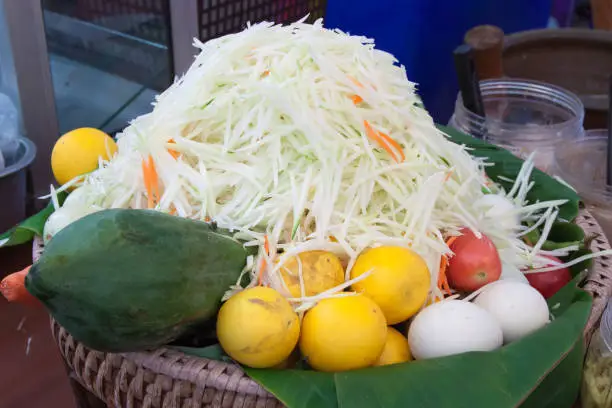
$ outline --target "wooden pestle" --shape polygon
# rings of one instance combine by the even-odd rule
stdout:
[[[597,29],[612,31],[612,0],[592,0],[590,1],[592,12],[593,27]]]
[[[504,76],[502,61],[502,57],[504,38],[504,32],[498,27],[490,25],[481,25],[470,29],[465,35],[464,42],[473,49],[475,69],[480,80],[499,78]]]

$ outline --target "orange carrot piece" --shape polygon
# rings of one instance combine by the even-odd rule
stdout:
[[[148,159],[148,163],[151,176],[151,185],[154,195],[155,204],[157,204],[161,198],[158,173],[157,174],[155,163],[151,155],[149,155]]]
[[[449,171],[446,175],[444,179],[444,182],[447,182],[452,176],[454,172],[452,169],[451,171]]]
[[[375,132],[367,120],[364,120],[364,126],[366,130],[366,134],[372,139],[378,143],[380,147],[384,149],[391,155],[395,162],[399,162],[397,157],[391,147],[379,134],[380,133]]]
[[[396,141],[388,135],[384,133],[380,132],[377,133],[385,140],[385,141],[396,149],[400,154],[401,158],[400,162],[406,161],[405,160],[405,154],[404,154],[402,146]]]
[[[357,86],[361,88],[365,87],[355,78],[349,75],[347,75],[348,79],[352,82]]]
[[[441,260],[440,269],[438,277],[438,282],[437,284],[439,289],[449,295],[451,294],[450,286],[447,279],[446,271],[449,264],[448,257],[445,255],[443,255]],[[446,244],[449,248],[452,244],[458,237],[456,236],[452,236],[446,240]]]
[[[180,155],[180,153],[172,149],[167,149],[168,153],[176,160]],[[167,143],[170,144],[175,144],[175,142],[173,138],[169,139]]]
[[[262,285],[263,283],[263,272],[267,265],[267,263],[265,257],[262,257],[258,276],[258,285]],[[267,235],[265,235],[264,238],[264,250],[267,255],[269,255],[269,240]]]
[[[152,156],[149,154],[147,162],[144,158],[141,163],[145,188],[147,192],[147,208],[154,208],[157,204],[161,197],[159,183],[159,179]]]
[[[437,285],[440,290],[447,295],[451,294],[450,286],[449,286],[446,274],[446,270],[448,266],[448,260],[446,256],[447,255],[443,255],[441,259]]]
[[[265,70],[261,75],[261,78],[263,78],[267,77],[270,73],[270,71],[269,70]]]
[[[32,305],[38,304],[38,300],[31,294],[27,290],[25,286],[25,279],[31,267],[31,265],[22,270],[11,274],[5,277],[0,283],[0,292],[9,302],[13,302]]]
[[[356,105],[362,102],[363,102],[363,98],[358,95],[354,94],[351,98],[354,104]]]
[[[141,165],[142,169],[145,188],[147,192],[147,208],[153,208],[154,206],[153,195],[151,183],[151,178],[149,168],[145,159],[142,159]]]

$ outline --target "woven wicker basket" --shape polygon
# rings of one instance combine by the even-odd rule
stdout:
[[[245,374],[238,365],[189,356],[173,350],[162,348],[152,352],[115,354],[90,350],[77,341],[53,320],[51,326],[61,354],[72,372],[72,376],[85,388],[103,401],[110,407],[176,408],[191,407],[281,407],[281,403]],[[588,343],[612,292],[612,271],[609,256],[597,257],[583,287],[594,297],[591,314],[584,331],[585,339]],[[587,211],[582,210],[576,221],[588,235],[596,234],[592,249],[597,251],[609,249],[610,245],[597,222]],[[39,241],[34,244],[34,259],[38,258],[43,248]]]

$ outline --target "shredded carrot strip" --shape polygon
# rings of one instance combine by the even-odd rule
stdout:
[[[362,102],[363,102],[363,98],[358,95],[354,94],[351,98],[354,104],[356,105]]]
[[[151,184],[151,178],[149,168],[145,159],[142,159],[141,165],[142,169],[144,182],[146,191],[147,191],[147,208],[153,208],[154,206],[153,195]]]
[[[392,138],[386,134],[381,132],[377,132],[383,139],[397,150],[400,154],[401,158],[400,162],[406,161],[405,160],[405,155],[403,151],[402,146],[396,141]]]
[[[167,149],[168,153],[176,160],[180,155],[180,153],[176,151],[171,149]],[[169,139],[167,143],[170,144],[175,144],[175,142],[173,138]]]
[[[437,285],[440,290],[445,294],[450,295],[451,293],[446,274],[446,270],[448,266],[448,260],[446,256],[447,255],[443,255],[441,259]]]
[[[206,216],[204,220],[206,221],[204,222],[210,222],[211,220],[212,219],[208,216]]]
[[[148,162],[149,167],[151,175],[151,186],[155,196],[154,198],[155,202],[155,204],[157,204],[161,198],[159,183],[159,179],[154,161],[151,155],[149,155]]]
[[[263,272],[267,265],[266,261],[264,257],[262,257],[258,276],[258,285],[262,285],[263,281]],[[267,255],[269,255],[269,240],[267,235],[265,235],[264,238],[264,250]]]
[[[270,73],[270,71],[269,70],[265,70],[261,75],[261,78],[263,78],[267,77]]]
[[[453,172],[452,170],[448,172],[445,177],[444,182],[446,182],[450,179],[454,172],[454,170]]]
[[[450,248],[450,247],[458,238],[458,236],[452,236],[446,241],[446,245]]]
[[[161,196],[160,192],[158,175],[156,171],[155,164],[151,155],[148,156],[148,161],[142,160],[141,164],[143,175],[144,182],[147,193],[147,208],[154,208],[158,202]]]
[[[347,78],[357,86],[361,88],[365,87],[355,78],[349,75],[348,74]]]
[[[366,134],[375,141],[384,149],[391,155],[395,162],[399,162],[397,157],[395,153],[389,144],[381,137],[379,133],[375,132],[367,120],[364,120],[364,126],[366,130]]]
[[[440,268],[437,285],[440,290],[448,295],[452,294],[451,293],[450,286],[447,279],[446,272],[447,268],[449,264],[448,257],[444,254],[441,259]],[[450,248],[451,244],[459,237],[453,236],[446,241],[446,245]]]

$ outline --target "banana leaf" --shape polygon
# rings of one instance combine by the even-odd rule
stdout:
[[[281,370],[244,368],[248,375],[269,391],[290,408],[373,408],[414,407],[425,408],[496,407],[555,408],[572,407],[578,395],[583,363],[583,333],[592,305],[592,297],[577,287],[583,276],[579,275],[548,301],[554,320],[545,327],[520,340],[493,352],[474,352],[449,357],[339,373],[323,373],[301,369]],[[474,156],[485,157],[496,165],[487,168],[487,176],[509,188],[509,183],[500,178],[515,178],[523,162],[506,151],[448,128],[442,128],[454,142],[468,146]],[[568,202],[560,208],[560,216],[570,222],[578,215],[579,198],[574,191],[536,169],[531,177],[535,184],[527,197],[531,201],[566,198]],[[562,226],[557,232],[559,242],[572,242],[582,235],[571,227]],[[187,349],[181,350],[189,354],[211,355],[213,348],[202,353]]]
[[[473,352],[449,357],[339,373],[324,373],[301,369],[245,369],[246,373],[290,408],[401,408],[411,406],[422,408],[489,407],[559,408],[572,406],[578,395],[583,359],[582,331],[589,315],[592,303],[591,297],[576,286],[583,277],[579,276],[548,301],[555,319],[544,328],[518,341],[493,352]],[[216,360],[229,361],[218,344],[204,348],[174,347],[187,354]]]

